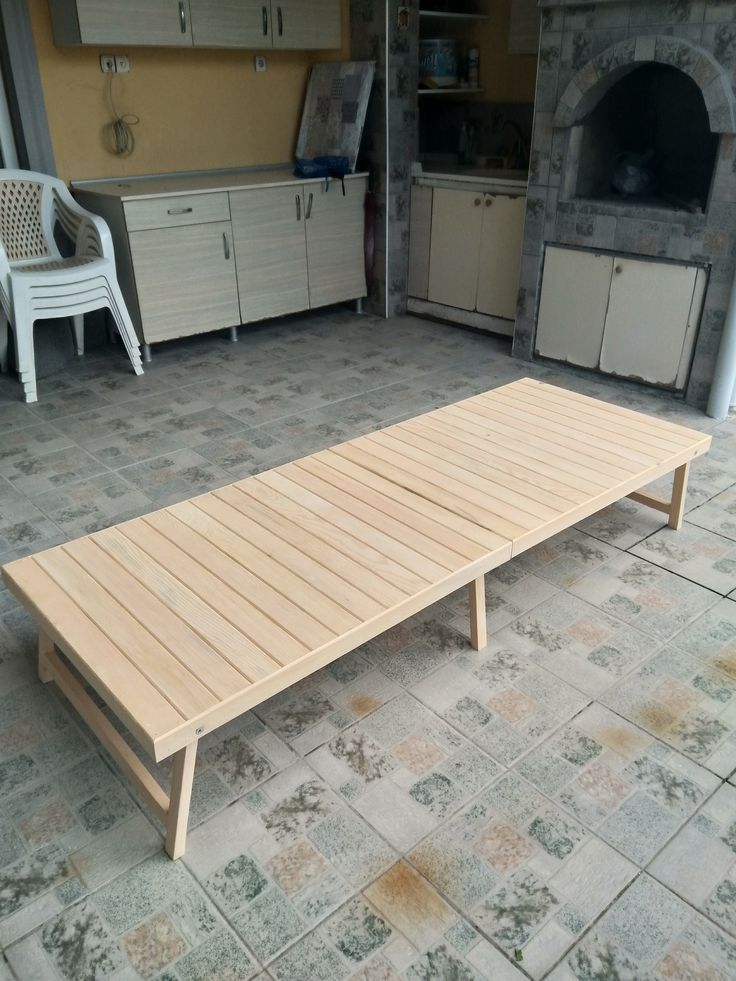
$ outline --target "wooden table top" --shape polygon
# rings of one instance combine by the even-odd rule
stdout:
[[[3,571],[10,589],[152,756],[160,760],[521,552],[709,450],[711,438],[702,433],[526,378],[169,507],[6,565]]]

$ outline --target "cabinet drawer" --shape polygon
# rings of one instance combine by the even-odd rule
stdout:
[[[125,202],[124,207],[128,232],[230,220],[229,200],[227,192],[219,193],[186,195]]]

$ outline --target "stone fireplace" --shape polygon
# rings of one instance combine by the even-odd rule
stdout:
[[[624,256],[697,264],[707,272],[707,284],[686,394],[687,401],[701,406],[707,399],[736,262],[736,104],[733,87],[736,64],[736,0],[540,0],[543,13],[536,109],[518,317],[514,339],[514,354],[529,360],[533,355],[545,254],[548,246],[568,246]]]

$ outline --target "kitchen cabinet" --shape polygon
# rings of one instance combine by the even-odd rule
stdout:
[[[131,232],[130,242],[140,314],[145,325],[145,343],[150,343],[238,325],[240,321],[238,290],[232,244],[232,225],[227,221]]]
[[[340,48],[342,41],[341,0],[236,0],[127,0],[123,3],[118,0],[49,0],[55,41],[59,45],[101,44],[142,46],[217,47],[268,49],[319,49]]]
[[[189,19],[189,0],[126,0],[125,4],[117,0],[51,0],[50,9],[56,44],[93,44],[191,47],[192,41]]]
[[[274,49],[318,49],[339,48],[341,44],[341,7],[340,0],[279,0],[271,0],[271,23]]]
[[[288,169],[210,172],[112,181],[78,182],[73,188],[82,205],[106,219],[113,237],[119,282],[143,345],[192,334],[227,328],[334,303],[360,299],[366,295],[364,248],[364,203],[367,190],[367,175],[348,175],[344,182],[296,179]]]
[[[304,187],[310,306],[317,307],[337,302],[347,297],[362,296],[366,293],[364,241],[365,203],[368,182],[364,179],[345,181],[334,181],[326,185],[324,181]]]
[[[536,351],[540,355],[677,390],[685,389],[695,338],[701,315],[707,276],[702,267],[677,263],[596,253],[583,250],[549,246],[546,251],[538,321]]]
[[[242,318],[243,323],[292,313],[309,307],[309,292],[307,266],[307,254],[302,185],[237,191],[230,194],[231,209]]]
[[[480,250],[477,299],[476,307],[479,312],[509,320],[516,318],[526,204],[526,198],[485,194]]]
[[[428,291],[427,300],[446,306],[508,320],[515,320],[524,222],[525,198],[487,192],[436,188],[433,192]]]

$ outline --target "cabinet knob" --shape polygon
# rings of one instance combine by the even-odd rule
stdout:
[[[493,199],[489,194],[485,199],[485,206],[490,208],[493,204]]]
[[[619,275],[623,272],[623,266],[618,264],[615,268],[615,272],[618,276]]]
[[[475,206],[477,207],[481,205],[481,203],[482,203],[480,198],[476,198],[474,202]]]

